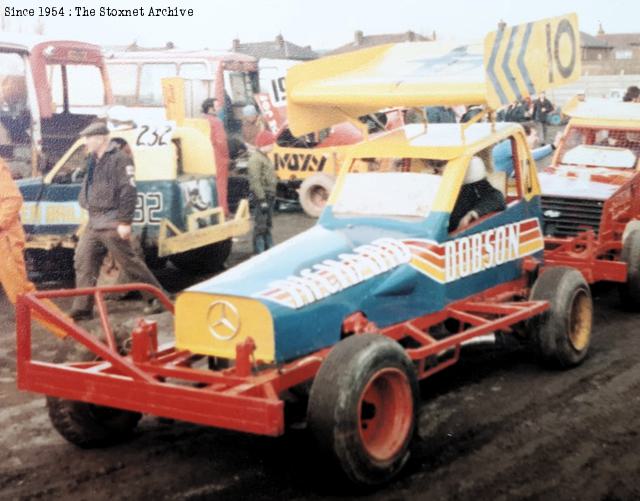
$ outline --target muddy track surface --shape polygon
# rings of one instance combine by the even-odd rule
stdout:
[[[363,499],[473,499],[482,500],[533,499],[628,500],[640,498],[640,314],[620,311],[615,290],[603,288],[594,291],[596,312],[591,354],[581,367],[561,372],[541,367],[526,348],[512,341],[501,347],[468,347],[457,365],[421,384],[422,401],[417,442],[407,469],[396,482],[373,493],[354,493],[336,482],[333,474],[322,469],[305,430],[296,430],[279,439],[257,437],[145,416],[131,442],[102,450],[80,450],[64,441],[51,427],[42,397],[15,390],[15,344],[13,310],[2,296],[0,301],[0,499],[281,499],[317,499],[355,495]],[[281,240],[309,225],[309,220],[298,214],[276,217],[277,239]],[[34,351],[41,359],[50,359],[55,354],[55,340],[36,331]],[[176,290],[202,278],[185,276],[168,270],[162,278],[166,285]],[[141,304],[133,301],[114,303],[115,318],[123,321],[134,316]],[[248,240],[237,245],[231,262],[240,261],[249,254]]]

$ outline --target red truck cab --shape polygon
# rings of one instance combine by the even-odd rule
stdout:
[[[94,119],[96,115],[113,101],[110,83],[100,48],[95,45],[78,41],[51,40],[40,38],[14,37],[4,33],[0,41],[0,155],[9,162],[14,177],[30,177],[46,172],[75,141],[78,132]]]

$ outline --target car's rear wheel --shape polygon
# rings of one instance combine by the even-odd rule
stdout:
[[[529,330],[535,348],[543,361],[559,368],[566,368],[578,365],[585,359],[590,345],[591,337],[593,305],[589,287],[581,273],[573,268],[565,267],[554,267],[541,274],[533,286],[530,297],[533,300],[549,300],[550,306],[546,312],[529,322]]]
[[[387,482],[397,475],[409,458],[409,446],[414,434],[419,396],[415,372],[410,360],[401,346],[387,337],[373,334],[351,336],[340,342],[334,347],[322,365],[313,383],[309,397],[308,418],[309,425],[319,447],[328,459],[344,473],[348,480],[358,485],[371,486]]]
[[[636,311],[640,310],[640,229],[633,229],[625,238],[621,255],[621,260],[627,264],[627,278],[626,282],[619,284],[619,291],[621,303],[625,309]]]
[[[327,202],[332,189],[335,183],[335,178],[326,174],[316,173],[304,180],[299,189],[299,201],[305,213],[312,217],[319,217]]]

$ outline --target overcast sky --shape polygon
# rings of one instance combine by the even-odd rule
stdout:
[[[82,39],[103,45],[112,44],[126,44],[136,40],[140,46],[158,46],[172,40],[178,47],[229,49],[234,38],[246,42],[270,40],[281,32],[288,41],[318,49],[330,49],[352,41],[355,30],[362,30],[365,34],[403,32],[409,30],[428,35],[435,30],[440,39],[462,41],[481,39],[486,32],[494,30],[500,18],[511,25],[574,11],[578,13],[581,31],[596,34],[600,21],[607,33],[640,31],[640,1],[636,0],[433,0],[223,0],[198,1],[158,0],[112,0],[96,1],[52,0],[48,1],[12,0],[0,2],[3,8],[14,6],[19,8],[49,5],[64,6],[66,15],[62,17],[5,19],[12,31],[32,31],[38,20],[43,21],[46,36]],[[126,8],[143,7],[146,17],[126,18],[69,16],[69,9],[76,6]],[[193,8],[194,17],[149,18],[147,14],[150,6]]]

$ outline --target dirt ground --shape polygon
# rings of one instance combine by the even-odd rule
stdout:
[[[594,291],[596,314],[591,353],[582,366],[563,373],[540,367],[526,349],[512,342],[503,347],[468,347],[458,365],[422,383],[418,442],[406,471],[396,482],[373,493],[358,495],[362,499],[468,499],[487,500],[530,499],[630,500],[640,498],[640,314],[620,311],[615,290],[601,287]],[[126,444],[102,450],[80,450],[67,443],[51,428],[42,396],[18,392],[15,383],[15,341],[13,308],[0,296],[0,499],[166,499],[187,500],[210,499],[304,499],[343,498],[350,495],[319,465],[305,430],[297,430],[277,439],[252,436],[145,416],[134,439]],[[313,222],[300,214],[279,214],[275,220],[277,240],[285,239]],[[164,284],[176,291],[204,277],[186,276],[169,268],[160,274]],[[41,357],[51,357],[56,347],[53,336],[34,335],[34,353]],[[141,303],[134,301],[114,303],[120,319],[134,317]],[[249,241],[245,238],[236,244],[230,265],[249,256]]]

